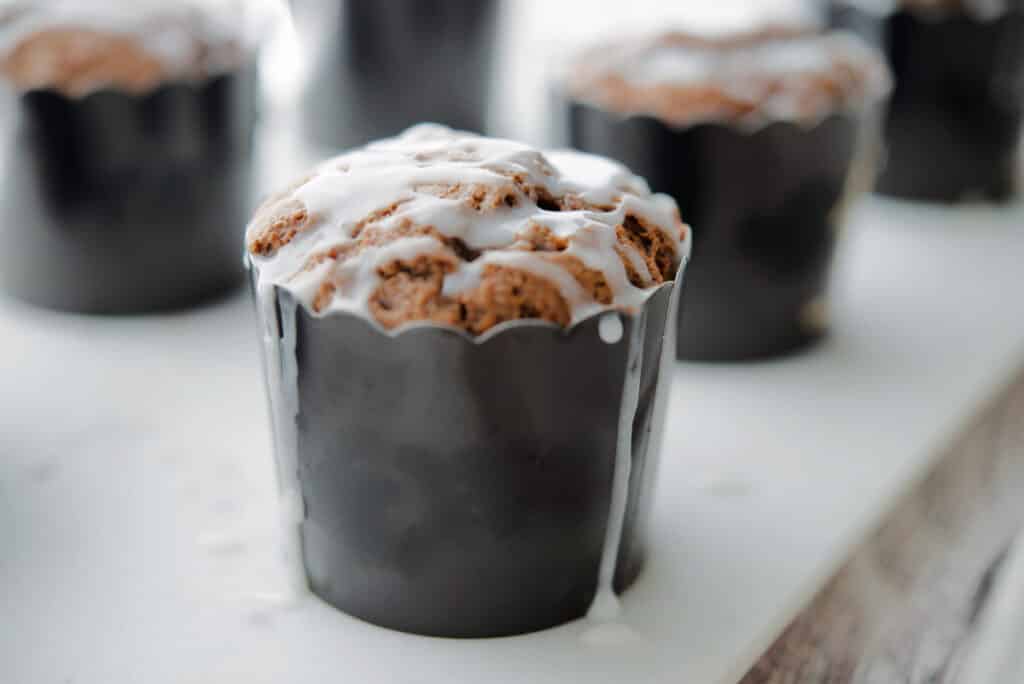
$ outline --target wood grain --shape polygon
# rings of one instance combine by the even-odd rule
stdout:
[[[1001,398],[989,406],[938,462],[936,468],[901,501],[805,611],[786,630],[740,684],[948,684],[956,682],[961,660],[1009,545],[1024,525],[1024,374]]]

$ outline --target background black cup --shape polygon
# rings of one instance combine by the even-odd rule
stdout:
[[[863,0],[824,0],[824,8],[825,25],[831,28],[846,30],[856,34],[872,46],[883,50],[886,43],[886,23],[884,14],[880,7],[877,11],[864,10],[859,3]]]
[[[484,130],[496,33],[498,0],[296,0],[294,8],[302,42],[313,49],[313,73],[304,99],[306,130],[314,143],[325,146],[348,147],[396,134],[415,123],[436,122],[458,129],[479,132]]]
[[[849,177],[857,156],[862,128],[859,115],[833,115],[810,127],[781,121],[752,132],[728,125],[704,124],[675,129],[649,116],[623,117],[577,101],[568,103],[571,143],[580,149],[618,159],[647,180],[655,191],[667,193],[677,199],[683,219],[694,228],[693,260],[687,272],[679,323],[678,354],[682,359],[713,361],[743,360],[780,355],[799,348],[821,337],[825,330],[825,294]]]
[[[252,210],[251,192],[257,93],[256,71],[255,66],[197,84],[171,84],[139,96],[107,90],[74,99],[49,89],[11,95],[1,149],[5,173],[0,228],[4,249],[0,254],[0,279],[8,292],[43,307],[91,313],[132,313],[187,305],[242,282],[243,269],[238,237]]]
[[[305,511],[301,527],[303,561],[312,591],[340,610],[383,627],[433,636],[473,638],[513,635],[547,628],[583,617],[595,595],[609,514],[625,387],[638,381],[639,401],[633,420],[629,497],[615,578],[615,590],[622,592],[640,574],[645,546],[644,528],[653,492],[659,436],[659,382],[671,382],[661,374],[663,337],[674,301],[672,283],[655,292],[638,316],[621,316],[625,334],[615,345],[601,340],[598,317],[564,330],[548,324],[524,320],[476,341],[457,331],[425,325],[392,336],[353,314],[311,315],[286,292],[276,291],[278,310],[292,310],[297,372],[297,454],[278,454],[280,463],[295,463]],[[627,371],[636,354],[633,332],[643,349],[640,373]]]
[[[842,5],[832,14],[833,23],[853,28],[879,24],[888,59],[896,80],[886,124],[887,159],[877,188],[884,194],[916,200],[953,202],[966,198],[1011,199],[1019,190],[1021,129],[1024,118],[1024,9],[1011,10],[997,18],[983,20],[960,13],[923,14],[901,10],[881,20],[857,8]]]

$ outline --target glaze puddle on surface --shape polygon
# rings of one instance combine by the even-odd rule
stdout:
[[[590,624],[582,633],[580,638],[586,645],[594,647],[621,647],[636,643],[642,640],[641,635],[623,622],[617,621],[613,622],[602,622]]]

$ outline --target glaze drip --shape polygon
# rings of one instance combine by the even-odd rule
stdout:
[[[288,577],[289,590],[297,596],[307,592],[307,581],[302,559],[300,526],[304,518],[305,511],[299,477],[297,455],[298,443],[296,422],[299,410],[296,347],[297,331],[296,302],[286,297],[279,297],[273,287],[256,286],[257,310],[262,332],[262,353],[269,400],[278,490],[281,550],[281,560],[284,564]]]
[[[599,573],[597,591],[587,617],[595,622],[611,622],[617,619],[621,611],[620,602],[614,590],[614,582],[628,505],[633,456],[633,425],[637,412],[643,363],[644,337],[646,326],[646,315],[636,316],[630,323],[628,356],[618,428],[618,437],[608,520]]]

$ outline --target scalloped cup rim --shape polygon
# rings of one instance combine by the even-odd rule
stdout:
[[[235,77],[249,70],[258,68],[258,60],[249,58],[241,61],[231,68],[221,70],[201,76],[189,77],[178,77],[163,79],[151,87],[135,91],[107,84],[80,94],[74,94],[53,86],[23,88],[19,87],[8,79],[1,79],[4,88],[19,98],[34,96],[56,97],[70,102],[85,103],[92,100],[114,98],[139,101],[151,98],[166,92],[181,91],[198,92],[216,81]]]
[[[1008,5],[999,11],[989,14],[982,14],[972,10],[958,10],[954,8],[913,8],[899,7],[895,2],[890,6],[882,7],[872,6],[856,0],[846,0],[836,4],[859,11],[881,20],[887,20],[900,13],[904,13],[926,22],[939,22],[954,18],[963,18],[979,24],[986,24],[997,21],[1005,17],[1016,13],[1024,15],[1024,5]]]
[[[643,313],[650,301],[664,290],[674,288],[678,283],[681,287],[688,259],[684,259],[678,269],[674,279],[661,284],[646,291],[643,307],[636,311],[606,307],[583,318],[566,327],[541,319],[519,319],[502,322],[479,335],[473,335],[463,329],[448,325],[425,321],[411,321],[393,329],[386,329],[377,321],[371,317],[345,310],[336,310],[313,314],[305,304],[298,301],[288,289],[276,284],[272,286],[276,296],[286,295],[290,297],[313,318],[317,320],[349,320],[361,322],[387,338],[392,339],[422,331],[438,331],[459,337],[466,341],[475,345],[482,345],[508,331],[526,328],[532,328],[560,333],[567,338],[586,323],[598,319],[613,312],[630,320],[637,320]]]
[[[701,118],[685,123],[671,122],[649,112],[617,112],[585,99],[569,95],[565,97],[569,102],[604,114],[621,122],[636,120],[647,120],[652,121],[675,133],[687,132],[700,128],[716,128],[729,130],[752,137],[766,130],[782,128],[792,128],[802,131],[808,131],[816,129],[835,119],[859,119],[868,116],[888,98],[890,91],[871,98],[867,98],[862,102],[835,109],[817,116],[801,118],[781,118],[766,116],[749,119],[740,118],[732,120],[709,118]]]

